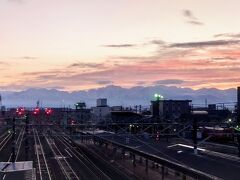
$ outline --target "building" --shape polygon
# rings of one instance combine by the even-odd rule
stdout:
[[[208,110],[216,110],[217,108],[216,104],[209,104],[208,106]]]
[[[159,102],[159,113],[160,117],[163,117],[167,119],[175,119],[179,117],[184,114],[189,114],[191,111],[191,104],[190,106],[191,101],[189,100],[163,100]]]
[[[75,104],[75,109],[78,110],[82,109],[86,109],[86,103],[84,102],[79,102]]]
[[[105,120],[109,115],[110,117],[111,109],[108,105],[107,107],[107,99],[105,98],[101,98],[103,99],[97,99],[97,105],[96,107],[92,107],[92,112],[94,116],[94,119],[97,121]]]
[[[132,123],[137,122],[139,123],[143,116],[135,112],[129,111],[112,111],[111,114],[111,118],[113,123]]]
[[[87,123],[90,122],[92,117],[91,113],[91,109],[86,109],[87,108],[83,109],[79,109],[74,112],[72,116],[74,120],[77,120],[75,121],[79,124]]]
[[[74,110],[71,114],[72,119],[76,121],[76,123],[81,124],[90,122],[92,117],[91,110],[92,109],[88,109],[86,106],[86,103],[84,102],[77,102],[75,105],[75,112]]]
[[[159,106],[159,100],[155,100],[157,101],[151,101],[151,109],[150,107],[151,111],[151,114],[155,117],[159,117],[159,109],[160,111]]]
[[[111,109],[111,111],[123,111],[125,109],[121,106],[112,106]]]
[[[238,87],[237,90],[237,121],[239,125],[240,123],[240,87]]]
[[[104,119],[108,116],[109,116],[111,112],[111,108],[107,106],[105,107],[92,107],[92,112],[94,116],[94,119],[100,121],[98,120],[102,120]]]
[[[161,119],[172,120],[179,118],[181,115],[186,114],[190,114],[191,110],[191,100],[155,100],[157,101],[152,101],[151,110],[153,116],[157,116],[161,118]]]
[[[99,98],[101,99],[97,99],[97,107],[106,107],[107,105],[107,99],[105,98]]]

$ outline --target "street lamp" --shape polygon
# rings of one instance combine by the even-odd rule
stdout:
[[[154,96],[156,99],[156,100],[160,101],[159,100],[164,98],[162,95],[155,93]]]

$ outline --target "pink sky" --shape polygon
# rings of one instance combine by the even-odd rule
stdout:
[[[189,87],[194,89],[214,87],[224,89],[240,86],[240,21],[236,20],[240,17],[240,0],[229,1],[221,0],[204,0],[200,1],[186,0],[173,0],[169,1],[163,0],[123,0],[119,1],[107,0],[50,0],[0,0],[0,67],[1,71],[0,90],[20,90],[35,87],[55,88],[69,91],[102,87],[108,85],[117,85],[125,87],[131,87],[139,85],[148,86],[161,84],[182,87]]]

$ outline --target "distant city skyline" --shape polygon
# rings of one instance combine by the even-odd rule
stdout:
[[[108,0],[104,1],[98,0],[91,1],[73,0],[0,0],[0,67],[1,71],[0,90],[22,90],[30,88],[52,88],[69,91],[97,88],[109,85],[115,85],[123,87],[162,85],[182,87],[189,87],[194,89],[214,87],[220,89],[235,88],[240,85],[240,24],[238,20],[239,14],[240,1],[236,0],[229,1],[221,0],[204,0],[200,1],[188,0],[174,0],[170,1],[160,0],[124,0],[116,1]]]

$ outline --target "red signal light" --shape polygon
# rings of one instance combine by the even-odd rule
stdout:
[[[52,109],[48,108],[47,109],[46,107],[45,112],[47,115],[51,115],[52,113]]]
[[[33,112],[34,115],[36,115],[40,113],[40,109],[39,108],[35,108]]]
[[[20,107],[16,109],[17,116],[18,115],[23,115],[25,113],[25,109],[22,107]]]

